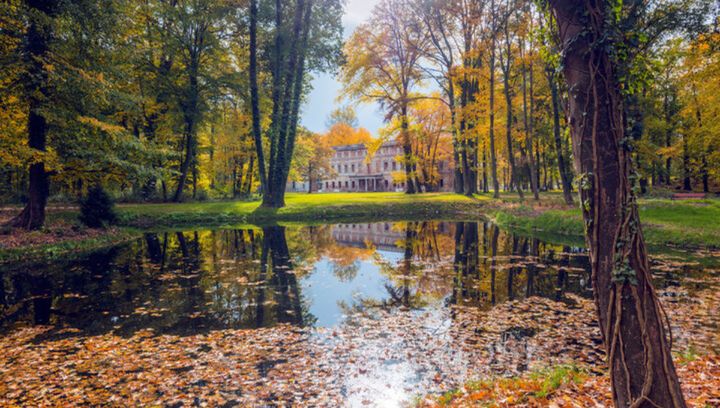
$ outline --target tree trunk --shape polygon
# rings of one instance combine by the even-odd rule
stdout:
[[[457,117],[455,97],[455,91],[452,78],[448,78],[448,104],[451,114],[451,118],[453,153],[453,158],[454,162],[453,169],[453,177],[454,175],[453,184],[454,192],[459,194],[463,193],[463,189],[464,185],[462,172],[460,168],[460,160],[458,136],[459,130],[457,124]]]
[[[569,105],[569,121],[572,133],[575,163],[580,179],[581,197],[591,264],[593,292],[608,359],[614,403],[618,407],[686,407],[671,356],[666,316],[654,290],[634,192],[636,179],[630,177],[632,169],[630,150],[625,137],[623,97],[614,71],[622,67],[614,66],[609,52],[612,48],[606,22],[610,19],[606,14],[612,5],[602,2],[579,3],[569,0],[550,0],[564,48],[563,68],[570,92]]]
[[[547,67],[546,71],[551,93],[551,101],[553,112],[553,132],[559,171],[560,175],[564,199],[567,205],[574,205],[572,190],[571,179],[569,173],[570,170],[565,158],[562,143],[560,124],[560,114],[559,116],[560,104],[557,80],[553,72],[553,67]]]
[[[251,155],[248,167],[246,179],[245,184],[243,191],[246,196],[248,196],[251,194],[254,170],[254,167],[255,157]]]
[[[687,138],[687,134],[683,138],[683,189],[686,191],[691,191],[692,189],[691,183],[690,164],[689,148]]]
[[[406,194],[414,194],[417,192],[412,175],[412,147],[410,142],[409,127],[407,113],[407,105],[405,102],[401,108],[401,132],[403,145],[404,163],[406,179]]]
[[[257,0],[250,0],[250,15],[249,74],[251,101],[252,130],[256,153],[258,160],[258,171],[262,191],[266,191],[267,182],[266,167],[263,148],[261,129],[261,121],[259,109],[259,96],[257,74],[257,17],[258,9]],[[248,173],[252,175],[252,158],[251,165]]]
[[[28,70],[25,81],[25,90],[28,97],[28,146],[32,149],[42,153],[46,152],[47,122],[42,113],[42,109],[48,97],[47,79],[48,75],[45,66],[48,50],[48,43],[52,35],[52,25],[43,20],[48,19],[55,13],[57,6],[57,1],[38,0],[28,0],[28,7],[33,11],[26,34],[25,51],[25,57]],[[45,169],[44,156],[29,165],[28,201],[22,212],[10,221],[10,226],[29,230],[35,230],[43,227],[45,219],[45,210],[49,193],[49,176]]]
[[[672,130],[669,125],[671,120],[672,120],[672,116],[670,111],[667,91],[666,89],[663,101],[663,105],[665,120],[665,124],[666,128],[665,133],[665,146],[669,149],[672,145]],[[665,172],[664,176],[666,185],[671,185],[671,179],[672,159],[669,155],[666,159],[665,168]]]
[[[495,20],[495,16],[493,12],[492,21],[493,19],[490,50],[489,69],[489,144],[491,164],[491,176],[493,184],[493,198],[499,198],[499,183],[497,173],[497,162],[495,144],[494,128],[495,118],[495,68],[496,48],[495,35],[496,37]],[[494,0],[491,3],[491,9],[494,10]]]
[[[533,112],[528,113],[528,100],[527,67],[525,63],[524,46],[524,39],[521,38],[520,43],[520,49],[522,61],[521,67],[522,75],[523,114],[525,134],[525,140],[527,152],[527,162],[531,187],[532,192],[535,200],[539,200],[538,174],[536,171],[536,164],[533,155],[533,138],[532,134],[533,130],[532,117]],[[532,89],[530,91],[530,98],[532,99],[533,94]],[[531,73],[530,89],[532,86],[532,75]],[[529,104],[533,104],[531,100]],[[529,67],[532,71],[532,66]]]
[[[182,196],[184,189],[194,157],[194,146],[195,142],[194,127],[195,129],[194,119],[186,116],[185,131],[184,139],[183,141],[184,155],[181,162],[180,169],[180,177],[172,200],[175,202],[179,202],[182,200]]]
[[[504,92],[506,103],[506,138],[508,155],[509,169],[510,173],[509,190],[512,191],[513,186],[522,200],[524,196],[521,184],[518,178],[514,154],[513,148],[512,131],[513,114],[512,107],[512,99],[510,94],[509,75],[509,61],[507,61],[508,66],[503,70],[504,74]]]

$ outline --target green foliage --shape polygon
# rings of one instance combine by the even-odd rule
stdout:
[[[542,379],[541,389],[534,394],[538,397],[543,398],[547,397],[564,384],[572,383],[579,384],[583,381],[583,373],[577,366],[571,365],[560,365],[530,374],[532,379]]]
[[[114,203],[112,199],[100,185],[95,185],[89,189],[87,196],[80,200],[80,211],[79,220],[85,225],[91,228],[103,228],[116,222],[117,218],[114,207]]]

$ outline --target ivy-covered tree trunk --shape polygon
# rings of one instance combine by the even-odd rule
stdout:
[[[637,176],[633,173],[630,147],[631,139],[624,133],[623,98],[616,76],[623,61],[614,61],[611,56],[613,45],[608,25],[610,2],[595,0],[581,3],[569,0],[551,0],[564,50],[563,68],[570,92],[569,115],[575,162],[579,177],[584,220],[592,270],[592,283],[600,326],[607,353],[614,401],[617,407],[686,407],[672,360],[667,317],[654,290],[634,192]]]
[[[47,134],[48,127],[46,119],[42,112],[42,108],[48,95],[46,63],[49,44],[52,34],[52,17],[58,6],[57,1],[43,0],[27,0],[27,7],[31,10],[29,23],[26,34],[24,56],[27,67],[25,82],[26,93],[28,97],[29,105],[27,126],[29,147],[41,153],[46,152]],[[29,172],[28,201],[22,212],[10,222],[11,226],[31,230],[41,229],[44,224],[45,218],[45,210],[49,193],[49,177],[45,168],[44,157],[40,158],[29,165]]]

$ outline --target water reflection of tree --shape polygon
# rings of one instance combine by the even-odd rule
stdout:
[[[452,241],[449,237],[447,223],[432,221],[395,223],[392,228],[396,231],[400,229],[403,233],[403,238],[394,244],[402,251],[402,257],[397,263],[384,258],[379,254],[375,254],[374,261],[379,268],[381,273],[388,278],[388,282],[384,285],[388,296],[385,300],[365,299],[361,302],[363,307],[378,306],[385,308],[399,307],[416,308],[425,306],[431,301],[444,297],[452,285],[447,281],[450,265],[442,254],[450,253]]]
[[[455,231],[454,286],[449,302],[456,304],[490,307],[498,302],[539,295],[562,300],[564,291],[569,289],[568,268],[579,269],[577,264],[573,267],[569,266],[571,262],[577,263],[580,259],[571,260],[570,255],[565,255],[560,259],[556,259],[555,252],[567,254],[572,248],[543,243],[536,238],[520,236],[502,232],[494,224],[482,223],[482,230],[477,223],[457,223]],[[576,292],[581,292],[583,288],[576,286],[571,289]],[[477,236],[481,230],[482,236]]]
[[[2,276],[2,320],[59,323],[96,332],[112,330],[128,333],[150,326],[166,332],[193,332],[230,327],[257,327],[283,322],[309,325],[314,321],[303,300],[299,283],[321,257],[339,253],[343,246],[334,240],[330,226],[291,228],[276,227],[171,233],[146,233],[138,242],[104,251],[100,251],[78,260],[27,266]],[[449,295],[449,302],[487,307],[512,297],[539,295],[562,299],[564,291],[582,289],[577,271],[586,266],[585,258],[576,256],[577,249],[546,244],[531,238],[514,237],[487,223],[449,223],[428,221],[395,223],[393,235],[403,236],[396,244],[400,260],[378,253],[371,242],[344,254],[348,267],[334,270],[338,278],[353,279],[356,261],[375,253],[373,260],[387,279],[385,300],[365,299],[361,304],[390,307],[420,307]]]
[[[277,226],[272,226],[263,228],[263,252],[261,265],[267,265],[269,254],[269,259],[272,270],[272,274],[269,283],[277,296],[277,321],[281,323],[291,323],[301,325],[303,324],[303,313],[300,294],[287,243],[285,232],[285,227]]]

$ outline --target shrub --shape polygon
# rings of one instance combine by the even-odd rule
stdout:
[[[89,189],[87,196],[80,200],[80,215],[79,219],[82,223],[91,228],[102,228],[115,222],[117,218],[114,208],[114,203],[112,199],[99,184]]]

